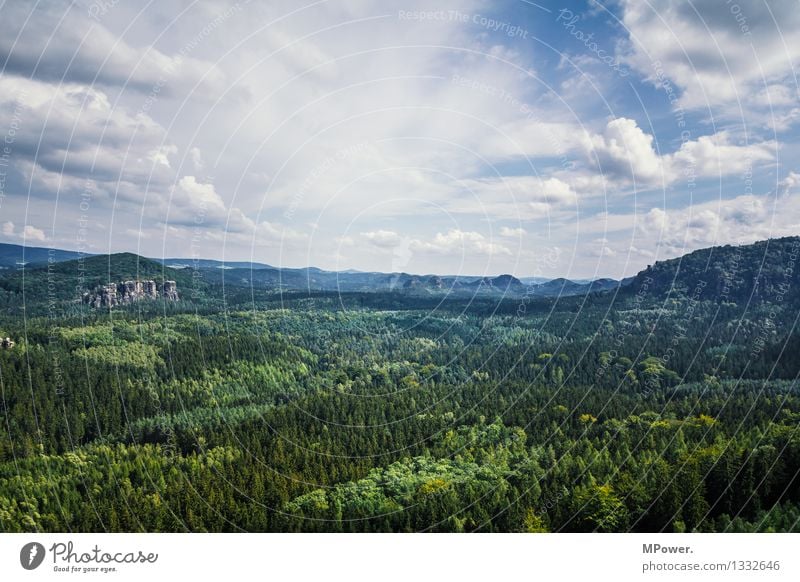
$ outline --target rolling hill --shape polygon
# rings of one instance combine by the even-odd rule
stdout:
[[[800,237],[785,237],[739,246],[728,245],[708,248],[692,252],[679,258],[658,262],[637,274],[625,289],[625,294],[648,296],[663,299],[669,297],[688,297],[698,300],[726,301],[739,303],[749,301],[782,301],[787,295],[797,296],[800,285],[800,270],[797,263],[800,258]]]

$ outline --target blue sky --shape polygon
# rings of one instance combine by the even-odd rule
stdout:
[[[732,1],[590,2],[372,2],[349,0],[306,2],[121,3],[92,1],[0,5],[0,155],[0,240],[100,252],[132,251],[147,255],[256,260],[278,265],[386,271],[586,277],[631,275],[652,262],[716,244],[737,244],[800,233],[796,62],[800,46],[800,14],[794,2]]]

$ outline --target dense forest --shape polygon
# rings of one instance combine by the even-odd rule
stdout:
[[[132,255],[100,256],[0,272],[0,336],[13,338],[15,345],[0,350],[0,531],[181,531],[702,532],[800,531],[800,336],[797,325],[800,314],[800,238],[784,238],[741,247],[716,247],[652,265],[622,286],[568,297],[474,294],[291,290],[189,268],[178,270]],[[111,309],[94,309],[80,302],[81,294],[95,285],[130,279],[177,280],[181,301],[143,301]]]

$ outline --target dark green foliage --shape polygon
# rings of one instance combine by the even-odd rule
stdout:
[[[800,285],[760,284],[758,293],[738,283],[723,295],[695,293],[692,278],[728,277],[733,253],[741,253],[751,272],[757,256],[773,284],[795,239],[684,257],[680,272],[659,266],[651,273],[654,286],[577,297],[520,299],[415,297],[396,293],[281,293],[241,288],[230,292],[131,255],[100,257],[88,261],[96,279],[164,276],[201,291],[173,306],[157,302],[107,311],[72,308],[68,298],[54,307],[27,288],[35,279],[26,269],[26,318],[21,318],[21,272],[0,279],[7,293],[0,331],[15,338],[15,348],[0,351],[0,531],[800,531],[800,340],[795,325]],[[68,266],[39,274],[71,281]]]

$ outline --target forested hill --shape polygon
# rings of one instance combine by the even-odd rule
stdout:
[[[795,300],[800,296],[800,267],[797,263],[800,258],[800,237],[787,237],[762,241],[750,245],[736,246],[727,245],[699,250],[675,259],[658,262],[637,274],[631,283],[623,288],[625,295],[660,298],[679,297],[737,303]]]
[[[4,243],[0,245],[0,269],[12,268],[16,268],[23,264],[31,265],[36,264],[45,264],[49,262],[59,262],[77,259],[81,257],[82,253],[75,251],[18,245],[14,244],[6,244]]]
[[[75,260],[30,266],[23,270],[7,271],[0,278],[0,297],[6,307],[11,308],[10,313],[15,313],[15,309],[23,305],[23,289],[25,307],[35,313],[39,309],[44,309],[52,302],[78,302],[85,291],[89,291],[100,285],[131,280],[153,280],[160,284],[167,280],[176,281],[179,290],[185,291],[196,288],[205,288],[203,282],[193,280],[191,272],[166,267],[160,263],[131,253],[88,256]]]
[[[439,287],[434,278],[414,282],[423,291],[296,291],[278,294],[268,285],[232,288],[208,281],[206,298],[192,298],[195,269],[174,270],[130,254],[95,257],[48,267],[5,272],[0,278],[0,334],[15,342],[0,349],[0,532],[96,531],[412,531],[579,532],[800,531],[800,333],[796,330],[798,287],[791,263],[800,238],[712,249],[653,266],[636,276],[633,287],[570,297],[426,294],[424,287]],[[177,280],[181,301],[141,301],[112,310],[87,306],[73,285],[164,278]],[[51,309],[50,284],[67,299]],[[24,276],[25,296],[5,290]],[[518,285],[510,277],[478,286]],[[747,302],[754,279],[760,300]]]
[[[28,248],[26,256],[50,257],[50,262],[29,263],[21,270],[18,265],[0,271],[0,307],[11,308],[10,313],[23,304],[23,286],[25,308],[37,311],[53,301],[74,301],[80,296],[79,290],[88,291],[99,285],[128,280],[175,280],[182,291],[190,290],[197,301],[213,303],[225,294],[227,301],[250,301],[257,297],[278,292],[391,294],[392,300],[401,301],[400,295],[408,295],[422,302],[429,296],[438,300],[447,295],[454,300],[520,298],[541,301],[548,299],[559,302],[566,297],[596,293],[603,301],[633,299],[640,303],[680,298],[738,304],[800,301],[800,270],[794,264],[800,256],[800,237],[787,237],[741,246],[719,246],[696,251],[679,258],[658,262],[621,283],[607,278],[581,284],[563,278],[541,283],[525,283],[509,275],[494,277],[440,276],[434,275],[418,276],[405,273],[358,273],[330,272],[312,268],[282,269],[260,264],[246,268],[200,261],[189,268],[187,261],[170,268],[165,262],[127,253],[88,256],[64,261],[70,252]],[[15,251],[11,249],[8,256],[13,258]],[[13,245],[0,245],[1,250]]]
[[[174,280],[181,284],[187,285],[191,283],[192,277],[190,272],[167,267],[156,261],[131,253],[118,253],[109,255],[98,255],[84,258],[79,260],[57,263],[48,267],[41,267],[28,272],[28,276],[44,271],[61,275],[68,275],[80,274],[86,285],[90,286],[125,280],[137,280],[150,279],[160,282],[167,280]]]

